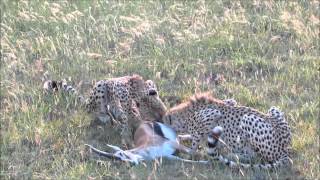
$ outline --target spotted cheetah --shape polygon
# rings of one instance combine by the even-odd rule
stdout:
[[[111,116],[120,121],[122,125],[121,135],[127,133],[126,137],[131,135],[127,132],[133,132],[137,125],[139,125],[142,120],[152,120],[161,118],[166,113],[166,107],[159,97],[157,88],[154,82],[150,80],[144,80],[140,75],[134,75],[132,76],[127,76],[98,81],[94,86],[90,93],[89,98],[85,98],[77,92],[77,90],[67,84],[65,80],[61,81],[55,81],[49,80],[44,83],[43,87],[46,92],[56,91],[61,90],[76,95],[87,111],[97,115],[100,117],[107,117],[107,119]]]
[[[232,168],[236,163],[228,160],[219,155],[218,147],[221,147],[221,143],[218,143],[218,139],[222,140],[234,154],[244,154],[253,157],[260,157],[269,164],[252,166],[269,169],[270,168],[276,168],[285,165],[289,165],[291,162],[288,151],[291,144],[291,131],[289,126],[284,117],[282,112],[275,108],[269,109],[269,114],[265,114],[249,107],[235,105],[236,101],[231,104],[221,100],[213,98],[209,92],[202,94],[198,94],[192,97],[188,101],[170,109],[162,119],[164,123],[169,125],[179,133],[186,133],[191,135],[192,139],[192,150],[196,151],[201,140],[206,139],[209,135],[208,142],[209,148],[208,153]],[[243,167],[251,167],[245,164],[239,164]]]

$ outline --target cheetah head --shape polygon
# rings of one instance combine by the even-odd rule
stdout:
[[[284,117],[284,113],[278,108],[274,106],[273,106],[268,110],[268,114],[272,117],[280,119],[283,119]]]
[[[167,110],[166,106],[165,105],[159,96],[158,90],[155,84],[152,80],[148,80],[144,81],[141,77],[139,78],[134,78],[131,83],[132,87],[137,91],[136,95],[135,102],[136,105],[139,110],[143,120],[155,120],[160,121],[165,114]]]

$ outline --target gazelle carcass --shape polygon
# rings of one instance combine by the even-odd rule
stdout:
[[[117,146],[107,145],[114,150],[114,153],[105,152],[97,149],[90,145],[86,144],[91,150],[101,156],[128,162],[132,163],[136,165],[143,161],[153,160],[161,157],[185,162],[208,163],[208,161],[195,161],[191,160],[183,159],[177,156],[173,155],[176,151],[184,152],[190,154],[190,149],[186,147],[179,143],[176,132],[170,127],[158,122],[144,122],[139,126],[135,132],[134,137],[134,142],[135,148],[128,150],[123,150]]]

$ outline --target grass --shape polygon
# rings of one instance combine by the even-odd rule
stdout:
[[[2,0],[1,5],[1,165],[0,175],[1,179],[183,179],[319,179],[319,89],[319,2],[306,0],[298,1],[234,1],[230,0],[208,1],[148,1],[144,0],[130,1],[18,1]],[[240,104],[254,107],[265,112],[272,106],[278,106],[284,111],[292,128],[293,136],[293,168],[280,171],[233,171],[217,163],[207,166],[168,161],[154,162],[132,167],[125,164],[91,157],[85,150],[84,143],[90,143],[104,149],[107,143],[119,144],[118,129],[109,126],[91,125],[92,117],[77,107],[72,98],[61,94],[45,96],[42,90],[42,80],[45,75],[52,79],[69,78],[87,95],[91,81],[137,73],[156,82],[167,105],[171,104],[170,99],[184,99],[197,92],[212,90],[218,98],[235,98]]]

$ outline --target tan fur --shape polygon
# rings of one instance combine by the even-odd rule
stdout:
[[[288,155],[288,151],[291,141],[291,132],[289,126],[285,120],[272,115],[263,113],[248,107],[235,105],[231,106],[221,100],[215,98],[209,93],[204,93],[200,94],[196,94],[187,101],[169,110],[163,118],[164,123],[172,126],[177,132],[190,134],[192,137],[192,150],[196,151],[201,140],[205,139],[213,128],[217,126],[220,126],[225,130],[221,137],[226,144],[231,148],[234,153],[247,154],[255,156],[258,155],[267,161],[276,161],[281,158]],[[254,152],[254,154],[249,153]]]
[[[167,109],[161,99],[159,98],[158,91],[153,81],[149,80],[145,81],[140,75],[133,75],[131,76],[126,76],[97,81],[90,93],[89,98],[85,99],[81,96],[85,104],[85,108],[88,112],[96,115],[100,119],[109,119],[112,117],[121,122],[122,128],[121,132],[129,145],[132,140],[132,135],[133,131],[142,121],[147,120],[153,121],[158,120],[164,115]],[[44,87],[46,92],[60,89],[78,95],[77,91],[72,87],[67,85],[63,80],[61,84],[59,81],[52,81],[50,80],[45,82]]]

